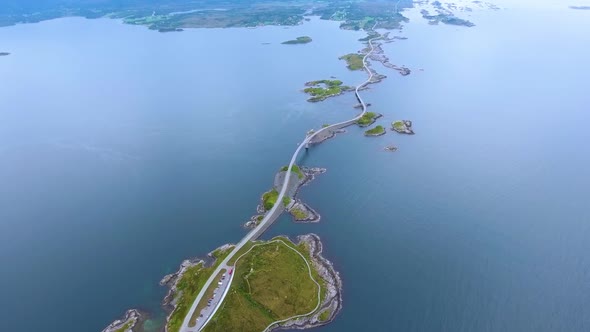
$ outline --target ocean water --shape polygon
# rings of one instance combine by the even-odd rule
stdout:
[[[338,30],[338,23],[313,20],[297,27],[269,27],[253,29],[203,29],[164,34],[110,20],[64,19],[0,29],[1,48],[13,54],[0,60],[0,251],[2,302],[1,318],[7,331],[99,331],[128,308],[137,307],[155,312],[155,321],[162,320],[159,303],[166,291],[157,282],[187,257],[201,256],[227,242],[237,242],[245,232],[240,225],[253,213],[260,194],[271,185],[275,170],[288,162],[291,153],[308,129],[353,116],[355,99],[351,94],[311,104],[300,91],[305,81],[336,76],[351,86],[366,79],[363,72],[349,72],[337,57],[360,49],[362,33]],[[327,167],[328,171],[302,190],[301,197],[323,215],[318,225],[295,225],[285,215],[264,235],[317,233],[323,238],[326,257],[333,261],[344,282],[344,308],[336,320],[321,331],[587,331],[590,327],[590,243],[590,211],[590,168],[587,78],[590,73],[589,12],[572,10],[556,2],[532,5],[524,2],[499,4],[504,9],[462,13],[477,25],[472,28],[427,25],[415,10],[407,14],[412,20],[399,35],[410,38],[384,46],[393,63],[409,66],[414,72],[406,78],[375,64],[388,78],[364,93],[373,110],[384,114],[381,125],[400,118],[414,121],[415,136],[393,134],[367,139],[357,127],[311,150],[300,160],[303,165]],[[315,40],[307,45],[280,45],[282,41],[306,34]],[[390,143],[400,147],[394,154],[381,150]]]

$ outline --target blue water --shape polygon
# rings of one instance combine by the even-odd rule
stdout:
[[[352,116],[354,96],[347,95],[310,105],[299,91],[305,81],[336,76],[352,86],[366,77],[360,72],[348,72],[337,56],[358,50],[362,33],[338,30],[338,23],[315,21],[293,28],[208,29],[162,34],[110,20],[63,19],[0,29],[1,48],[13,54],[0,60],[0,254],[1,320],[9,331],[99,331],[128,308],[139,307],[156,312],[165,290],[157,285],[162,276],[175,270],[183,258],[202,255],[224,243],[238,241],[244,233],[241,223],[253,213],[259,194],[271,185],[274,171],[286,162],[307,129]],[[344,309],[333,323],[318,331],[584,331],[590,329],[590,243],[590,211],[590,163],[586,80],[590,73],[589,12],[571,10],[555,3],[534,6],[522,2],[499,11],[475,11],[468,17],[478,25],[473,28],[426,25],[415,12],[401,34],[410,38],[384,46],[392,61],[414,69],[408,78],[380,69],[390,77],[364,93],[373,110],[385,114],[382,125],[399,118],[413,119],[416,135],[364,138],[358,128],[311,150],[301,163],[328,168],[328,172],[302,191],[302,197],[323,215],[319,225],[294,225],[284,216],[266,235],[316,232],[323,238],[326,256],[334,262],[344,281]],[[279,42],[306,34],[315,40],[309,45],[287,46]],[[392,142],[400,148],[393,154],[381,149]]]

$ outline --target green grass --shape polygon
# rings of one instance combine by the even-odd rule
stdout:
[[[326,309],[318,316],[319,321],[327,321],[329,318],[330,317],[331,311],[330,309]]]
[[[262,221],[264,219],[264,215],[258,215],[256,218],[257,221]]]
[[[276,189],[272,189],[272,190],[267,192],[263,194],[263,205],[264,209],[268,211],[268,210],[272,209],[278,198],[279,193]]]
[[[289,40],[287,41],[281,43],[283,44],[304,44],[309,43],[313,40],[308,36],[300,36],[293,40]]]
[[[381,134],[385,132],[385,128],[383,126],[379,125],[377,125],[377,126],[373,128],[366,131],[365,132],[366,135],[376,135]]]
[[[405,128],[405,123],[403,121],[399,120],[398,121],[394,121],[392,124],[393,128],[397,130],[404,130]]]
[[[312,96],[308,101],[319,101],[332,96],[340,94],[345,90],[350,88],[342,85],[343,82],[339,80],[318,80],[305,83],[307,87],[302,91]]]
[[[347,68],[350,70],[359,70],[364,68],[363,58],[364,56],[360,54],[355,53],[352,53],[339,57],[340,60],[345,60],[347,63]]]
[[[291,171],[297,174],[299,179],[303,179],[305,175],[303,173],[299,167],[300,166],[294,165],[293,165],[291,169]],[[280,170],[280,171],[284,171],[283,172],[288,170],[288,164],[287,166],[283,166]]]
[[[305,219],[307,216],[307,214],[302,210],[298,208],[294,208],[289,211],[296,219]]]
[[[284,196],[282,200],[283,202],[283,204],[285,207],[288,206],[291,201],[291,198],[287,196]]]
[[[234,271],[235,275],[231,287],[225,300],[221,307],[203,331],[209,332],[226,331],[261,331],[269,324],[274,321],[309,312],[317,305],[317,285],[309,278],[307,266],[301,256],[289,249],[282,243],[267,243],[254,248],[246,255],[240,259]],[[286,243],[303,254],[309,261],[309,255],[306,248],[302,246],[296,246],[285,238],[280,238]],[[318,282],[322,280],[312,266],[312,274]]]
[[[371,124],[374,120],[376,118],[377,114],[373,112],[367,112],[356,122],[360,125],[367,125]]]
[[[233,247],[226,250],[216,250],[211,255],[217,259],[211,267],[205,267],[201,264],[188,268],[177,284],[176,303],[177,304],[175,310],[173,311],[167,324],[167,331],[171,332],[175,332],[179,331],[183,321],[196,297],[208,278],[219,264],[233,249]]]
[[[115,331],[116,332],[124,332],[130,328],[132,323],[130,322],[127,323],[123,326]]]
[[[255,243],[256,242],[250,241],[249,241],[228,261],[227,265],[232,267],[237,259],[238,258],[252,247]]]
[[[323,123],[322,128],[325,128],[331,125],[328,124],[324,124]]]

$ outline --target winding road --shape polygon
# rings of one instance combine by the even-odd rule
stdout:
[[[214,314],[219,305],[218,304],[213,313],[201,324],[191,327],[189,327],[189,323],[199,303],[212,282],[222,269],[232,269],[227,264],[230,259],[249,241],[254,240],[276,220],[276,216],[281,213],[284,207],[280,203],[285,195],[292,173],[292,169],[300,152],[316,135],[327,130],[335,129],[339,129],[354,123],[360,119],[367,111],[367,107],[359,93],[359,89],[367,85],[372,79],[374,75],[368,66],[366,59],[370,56],[374,49],[372,42],[381,37],[379,36],[369,40],[370,51],[365,54],[363,58],[363,64],[365,71],[369,74],[367,80],[355,87],[355,94],[362,107],[362,112],[354,118],[322,128],[312,134],[307,136],[299,145],[293,154],[289,164],[281,190],[272,209],[266,214],[258,226],[248,233],[234,248],[219,265],[212,274],[200,291],[184,319],[179,331],[182,332],[196,332],[202,330]],[[223,302],[223,297],[219,302]]]

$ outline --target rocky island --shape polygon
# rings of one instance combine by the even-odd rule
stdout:
[[[203,331],[261,331],[268,326],[268,331],[286,327],[298,329],[309,328],[329,323],[342,308],[342,281],[330,262],[322,256],[322,244],[319,237],[313,233],[297,237],[297,243],[293,243],[287,236],[276,237],[268,241],[250,241],[227,263],[234,267],[235,278],[224,301],[225,305],[217,311]],[[183,261],[177,272],[165,276],[159,284],[170,288],[162,304],[168,312],[165,329],[168,332],[178,332],[184,318],[197,295],[215,269],[235,246],[227,244],[209,253],[207,260],[193,259]],[[126,312],[124,318],[116,320],[101,332],[138,332],[143,331],[141,323],[147,316],[134,308]]]
[[[336,96],[348,91],[354,90],[353,88],[346,86],[342,86],[343,82],[339,80],[317,80],[304,83],[306,87],[303,91],[308,94],[313,96],[307,100],[310,102],[318,102],[330,97]]]
[[[312,38],[308,36],[300,36],[293,40],[289,40],[287,41],[281,43],[283,44],[306,44],[311,42],[312,40]]]
[[[414,135],[414,132],[412,129],[412,122],[408,120],[397,120],[392,123],[392,130],[393,130],[399,133]]]
[[[321,217],[316,211],[300,200],[296,197],[299,190],[302,186],[306,185],[318,175],[326,172],[326,169],[317,167],[310,168],[293,165],[291,171],[297,175],[296,177],[290,177],[289,186],[285,195],[282,201],[284,207],[293,217],[294,221],[299,222],[318,222]],[[287,170],[287,166],[283,166],[275,176],[273,188],[263,194],[257,207],[257,214],[251,217],[243,226],[249,228],[255,227],[261,222],[265,215],[276,203],[280,189],[284,181]]]
[[[11,54],[8,52],[0,52],[0,56],[7,56]]]

